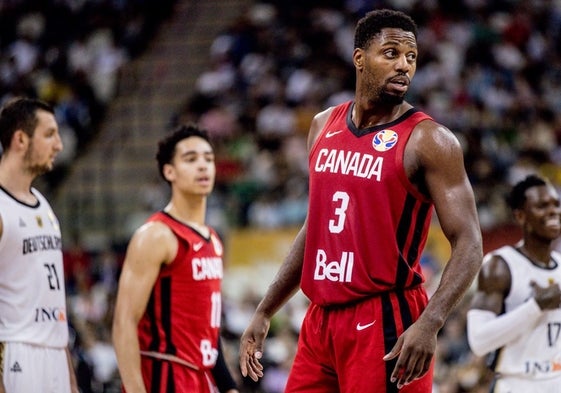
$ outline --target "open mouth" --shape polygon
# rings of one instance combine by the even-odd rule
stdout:
[[[393,78],[389,81],[388,86],[390,89],[395,90],[402,92],[406,92],[408,88],[409,84],[409,80],[407,77],[403,76],[404,77],[399,77]]]
[[[550,227],[558,228],[561,227],[561,219],[558,217],[550,217],[552,218],[548,218],[545,222],[545,226]]]

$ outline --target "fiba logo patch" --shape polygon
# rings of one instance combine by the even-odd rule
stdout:
[[[384,152],[389,150],[395,146],[398,140],[398,134],[392,130],[386,129],[381,131],[380,131],[374,135],[373,139],[372,144],[375,150],[380,152]]]

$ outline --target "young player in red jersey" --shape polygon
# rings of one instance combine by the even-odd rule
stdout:
[[[449,314],[471,284],[480,267],[482,252],[481,237],[473,192],[465,171],[461,146],[452,132],[405,101],[404,97],[415,72],[418,52],[416,25],[411,18],[399,11],[379,10],[369,13],[359,21],[355,33],[353,60],[356,71],[356,99],[317,114],[312,122],[308,138],[309,158],[309,206],[307,218],[279,272],[262,300],[241,339],[240,366],[243,375],[256,380],[264,374],[262,365],[263,345],[273,315],[300,287],[312,302],[302,324],[297,351],[285,392],[343,392],[347,393],[432,392],[432,367],[437,335]],[[420,259],[427,237],[433,208],[451,247],[451,254],[437,290],[429,301],[424,288]]]
[[[221,313],[221,285],[223,274],[223,246],[216,232],[205,224],[206,200],[214,186],[215,172],[214,152],[205,131],[192,125],[179,127],[174,133],[160,141],[157,156],[160,173],[171,186],[171,200],[163,210],[154,214],[134,234],[128,247],[120,279],[113,326],[113,338],[124,390],[137,393],[148,392],[154,393],[175,392],[214,393],[219,391],[233,393],[238,391],[220,353],[219,333]]]

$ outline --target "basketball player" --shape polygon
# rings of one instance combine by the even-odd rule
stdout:
[[[486,255],[478,279],[478,287],[470,310],[467,315],[468,341],[474,353],[480,356],[491,353],[491,365],[496,377],[491,391],[497,393],[524,393],[531,392],[550,393],[559,392],[561,388],[561,293],[559,286],[561,279],[561,254],[553,250],[553,242],[561,234],[561,211],[559,194],[548,180],[531,174],[513,187],[507,199],[516,221],[522,229],[523,237],[517,244],[504,246]]]
[[[160,141],[157,157],[160,174],[171,186],[171,200],[163,210],[154,214],[134,233],[128,247],[119,283],[113,327],[113,339],[124,389],[130,393],[161,393],[170,392],[215,393],[219,384],[224,392],[237,392],[234,382],[222,359],[219,373],[214,373],[220,353],[219,336],[221,313],[221,285],[223,274],[223,246],[216,232],[205,223],[207,197],[213,189],[215,177],[214,153],[206,133],[192,125],[178,127],[175,132]]]
[[[5,103],[0,112],[0,140],[3,151],[0,162],[0,369],[2,388],[8,393],[22,393],[37,392],[60,393],[78,392],[76,380],[68,347],[69,332],[67,319],[61,233],[58,221],[46,198],[31,185],[35,178],[53,169],[55,157],[63,148],[53,109],[44,102],[27,98],[15,98]]]
[[[328,109],[316,115],[311,125],[308,141],[310,158],[309,210],[307,218],[279,272],[262,300],[241,339],[240,364],[242,374],[256,380],[264,374],[259,360],[263,354],[263,343],[273,315],[300,287],[311,303],[301,328],[297,352],[287,384],[286,392],[367,392],[432,392],[432,367],[437,335],[451,311],[471,284],[481,264],[482,250],[481,237],[473,192],[465,171],[461,146],[452,132],[406,102],[404,98],[416,69],[417,55],[417,30],[414,21],[403,13],[390,10],[375,10],[361,19],[356,27],[353,60],[356,71],[356,91],[354,100]],[[420,260],[429,229],[434,206],[443,231],[451,245],[451,256],[444,271],[438,288],[429,302],[424,288]]]

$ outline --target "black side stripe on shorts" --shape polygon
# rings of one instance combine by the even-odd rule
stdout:
[[[163,362],[159,360],[153,359],[152,360],[152,369],[151,367],[152,372],[151,381],[150,392],[159,393],[160,393],[160,388],[162,384],[161,382],[162,380],[162,368]]]
[[[394,308],[391,301],[391,296],[395,296],[399,304],[400,316],[399,314],[404,331],[413,323],[413,320],[410,308],[403,291],[395,291],[397,292],[382,293],[381,298],[383,315],[384,331],[384,341],[385,353],[388,353],[393,347],[397,341],[398,335],[395,319]],[[391,361],[386,362],[386,393],[397,393],[398,391],[396,383],[392,383],[390,380],[391,375],[397,361],[397,357]]]
[[[397,245],[400,252],[399,258],[397,262],[396,279],[396,285],[399,287],[404,287],[408,281],[410,268],[413,263],[418,257],[420,252],[418,245],[423,230],[423,226],[430,210],[430,204],[418,201],[413,195],[407,194],[398,226],[396,236]],[[414,285],[421,283],[421,276],[415,275],[411,284]],[[412,233],[411,241],[408,244],[408,239]]]
[[[382,293],[381,298],[382,313],[383,317],[384,342],[385,353],[388,353],[393,347],[397,339],[397,330],[394,318],[394,312],[389,293]],[[397,393],[398,391],[397,384],[391,382],[390,379],[391,375],[397,361],[397,359],[393,359],[386,362],[386,393]]]
[[[175,393],[176,391],[175,385],[174,382],[174,373],[173,375],[174,366],[173,368],[171,362],[168,362],[168,372],[167,385],[167,389],[166,393]]]
[[[176,391],[174,380],[173,369],[171,362],[159,360],[160,359],[152,359],[152,376],[150,389],[149,393],[175,393]],[[162,385],[164,370],[164,365],[167,372],[167,382],[165,391],[162,390],[163,384]]]

